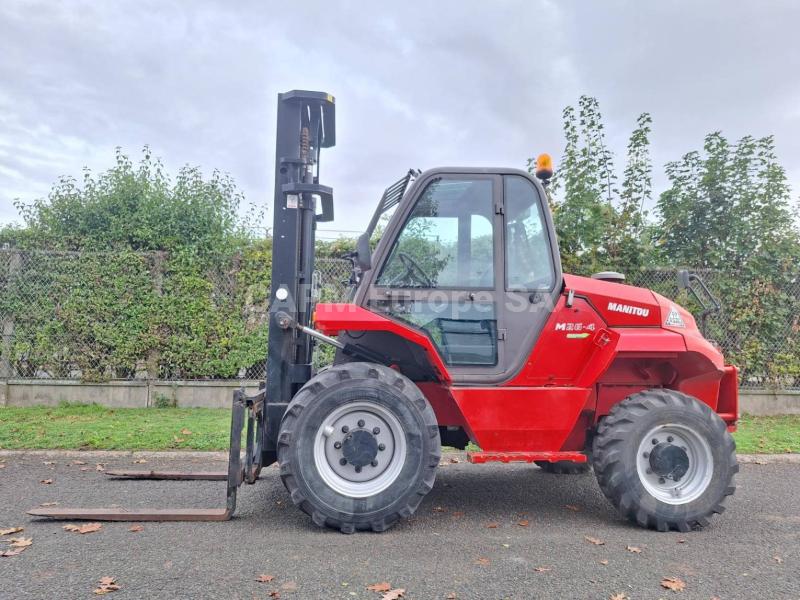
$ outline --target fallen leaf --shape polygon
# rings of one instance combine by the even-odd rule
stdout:
[[[281,590],[288,591],[296,591],[297,589],[297,583],[294,581],[290,581],[281,585]]]
[[[674,577],[668,577],[662,579],[660,583],[665,589],[669,589],[676,592],[678,591],[682,591],[686,586],[685,582],[678,578]]]
[[[454,463],[455,464],[460,462],[460,459],[457,457],[451,457],[450,459],[450,463]]]
[[[184,428],[180,430],[180,433],[183,435],[192,435],[193,432],[186,428]]]
[[[404,596],[405,590],[404,588],[396,588],[398,589],[393,589],[386,592],[381,596],[381,600],[396,600]]]
[[[88,464],[84,461],[80,460],[75,460],[71,461],[72,466],[73,465],[84,465]]]
[[[526,527],[529,526],[529,520],[523,519],[518,522],[518,525],[522,527]]]
[[[486,528],[488,528],[493,529],[498,528],[498,523],[491,522],[493,523],[487,523]]]
[[[611,595],[609,600],[628,600],[629,598],[628,596],[623,593],[618,593],[613,595]]]
[[[610,562],[606,559],[602,559],[604,560],[600,560],[599,563],[603,565],[608,565],[609,563]]]
[[[58,505],[58,502],[45,502],[38,505],[41,507],[50,507]]]
[[[89,470],[89,467],[81,467],[80,470],[81,472],[85,472]]]
[[[580,508],[578,506],[574,505],[565,505],[564,509],[565,508],[572,511],[577,512],[581,511],[580,510]]]
[[[132,462],[135,464],[142,464],[147,463],[147,460],[143,458],[139,459],[137,459]]]
[[[367,586],[366,589],[370,591],[379,592],[385,592],[391,590],[391,584],[387,582],[382,582]]]
[[[79,525],[70,524],[64,525],[62,528],[67,531],[85,534],[94,532],[99,531],[102,527],[102,523],[88,523],[83,525],[77,526]]]
[[[23,531],[25,529],[22,527],[9,527],[11,528],[0,529],[0,536],[16,533]]]
[[[679,538],[678,540],[677,538],[677,543],[681,544],[686,543],[687,540],[684,538]]]
[[[454,512],[450,514],[455,518],[459,518],[464,516],[465,513],[462,511],[454,511]]]
[[[57,463],[54,461],[43,461],[42,464],[44,465],[51,466],[49,465],[54,465]]]
[[[26,547],[21,547],[23,548],[19,548],[12,550],[7,550],[0,553],[0,556],[5,557],[10,557],[15,556],[20,554],[26,550]]]
[[[451,592],[446,596],[446,600],[457,600],[457,596],[455,592]]]
[[[277,591],[271,591],[269,595],[270,598],[279,599],[280,597],[280,593]]]
[[[134,525],[130,527],[129,527],[128,531],[136,533],[136,532],[140,532],[144,530],[144,527],[141,525]]]
[[[548,572],[552,570],[552,568],[550,567],[535,567],[534,570],[536,572]]]
[[[49,485],[53,483],[53,480],[51,479],[44,479],[39,481],[41,482],[39,483]]]
[[[116,582],[115,577],[102,577],[99,581],[98,589],[93,590],[94,594],[99,595],[104,595],[119,590],[120,586]]]
[[[488,566],[490,563],[490,559],[489,559],[485,557],[481,557],[477,559],[476,558],[475,564],[483,566]]]
[[[627,547],[626,545],[626,550],[632,553],[641,553],[642,549],[639,547],[632,546],[628,545]]]
[[[0,469],[5,468],[6,466],[6,464],[4,463],[0,463]]]
[[[186,441],[184,438],[180,438],[176,436],[173,436],[174,442],[177,443],[182,443]]]
[[[776,562],[780,564],[783,563],[783,559],[779,556],[775,555],[773,558]],[[21,528],[20,529],[21,531]]]
[[[29,546],[33,543],[31,538],[10,538],[9,542],[10,542],[11,546],[17,548],[25,548]]]
[[[100,472],[101,472],[105,470],[105,465],[101,463],[97,463],[99,464],[96,464],[96,470]]]
[[[432,508],[433,512],[444,512],[445,510],[446,509],[441,506],[436,506]]]
[[[586,541],[592,544],[597,545],[605,545],[605,542],[597,538],[596,538],[589,536],[584,536]]]
[[[268,583],[272,581],[275,577],[271,575],[261,574],[254,580],[261,583]]]

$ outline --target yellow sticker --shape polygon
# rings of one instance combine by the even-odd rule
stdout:
[[[335,103],[335,97],[329,94],[328,93],[327,98],[328,102],[333,103],[331,104]]]

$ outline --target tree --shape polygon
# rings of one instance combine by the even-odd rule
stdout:
[[[172,251],[188,249],[201,254],[226,253],[245,236],[245,230],[237,215],[242,196],[229,176],[216,171],[206,180],[198,168],[186,166],[180,169],[173,183],[165,173],[161,161],[152,157],[149,147],[145,147],[140,162],[136,166],[118,147],[115,165],[103,173],[94,176],[87,168],[80,183],[71,177],[62,177],[46,198],[38,199],[29,204],[16,203],[26,227],[25,235],[16,234],[16,239],[28,247],[32,244],[39,248],[65,250],[95,250]]]
[[[800,262],[800,236],[792,216],[792,202],[785,172],[776,159],[773,137],[754,138],[748,135],[732,144],[719,131],[706,135],[703,152],[692,151],[665,166],[671,187],[660,195],[657,206],[658,221],[655,227],[658,255],[663,263],[712,270],[709,274],[715,278],[715,290],[721,297],[724,314],[709,335],[722,344],[728,360],[740,366],[744,378],[761,377],[760,383],[780,385],[782,378],[800,377],[800,302],[794,292],[799,282],[797,267]]]
[[[551,200],[556,228],[560,243],[562,262],[566,271],[584,274],[612,268],[624,270],[638,267],[642,261],[641,233],[644,227],[644,204],[650,198],[652,165],[649,155],[650,114],[644,113],[637,118],[637,126],[630,138],[622,191],[618,189],[613,157],[605,142],[605,130],[597,99],[581,95],[577,108],[568,105],[563,112],[563,126],[565,138],[565,149],[553,179]],[[532,169],[533,159],[527,162]]]

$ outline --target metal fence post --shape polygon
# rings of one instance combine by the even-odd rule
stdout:
[[[13,377],[15,373],[11,361],[11,354],[14,335],[15,323],[13,314],[9,313],[3,315],[2,324],[2,346],[0,349],[0,379],[7,379]],[[3,249],[3,252],[8,254],[8,263],[6,275],[6,283],[4,293],[9,295],[13,285],[15,285],[15,279],[21,265],[21,255],[19,251]]]

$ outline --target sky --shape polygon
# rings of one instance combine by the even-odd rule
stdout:
[[[322,90],[337,97],[337,145],[322,154],[321,183],[334,187],[337,220],[322,225],[322,238],[364,229],[383,189],[410,169],[443,166],[499,166],[524,168],[528,157],[548,151],[557,159],[563,149],[560,112],[582,94],[598,97],[618,169],[622,171],[627,138],[640,112],[651,112],[655,192],[664,190],[663,164],[701,146],[704,135],[719,129],[728,137],[775,135],[778,154],[797,198],[800,187],[800,3],[794,0],[753,2],[729,0],[655,2],[518,0],[417,2],[238,2],[115,0],[45,2],[5,0],[0,4],[0,224],[20,221],[13,200],[28,202],[44,196],[60,175],[80,176],[84,167],[100,172],[113,164],[116,146],[135,158],[147,144],[173,173],[184,163],[230,173],[249,202],[271,213],[277,93],[294,89]]]

